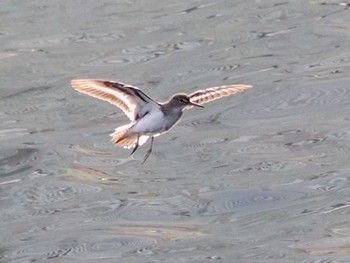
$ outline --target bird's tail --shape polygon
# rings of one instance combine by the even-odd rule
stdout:
[[[129,133],[130,128],[135,124],[133,122],[126,125],[119,127],[111,134],[109,135],[112,137],[111,141],[118,146],[121,147],[128,149],[136,147],[137,145],[141,146],[142,145],[148,140],[149,136],[147,135],[143,135],[139,136],[138,134]]]
[[[132,123],[119,127],[111,134],[109,135],[112,137],[111,141],[118,146],[121,147],[129,149],[134,147],[136,146],[138,137],[137,134],[129,135],[127,134],[131,127],[132,127],[133,123]]]

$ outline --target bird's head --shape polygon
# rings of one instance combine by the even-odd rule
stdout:
[[[170,103],[174,106],[184,108],[187,106],[194,106],[203,108],[204,107],[200,105],[192,102],[191,101],[189,96],[185,94],[176,94],[170,99]]]

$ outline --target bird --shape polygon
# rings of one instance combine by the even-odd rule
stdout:
[[[151,140],[150,144],[141,163],[144,164],[152,152],[154,138],[167,132],[179,122],[183,114],[183,110],[195,107],[203,108],[202,104],[224,97],[239,93],[251,88],[253,86],[244,84],[219,86],[196,91],[190,94],[180,93],[174,94],[167,102],[157,102],[143,92],[137,87],[119,82],[97,79],[73,79],[71,82],[72,87],[77,91],[108,102],[120,108],[126,115],[130,119],[131,123],[118,127],[110,136],[112,137],[111,141],[117,146],[129,149],[132,149],[131,155],[150,138]]]

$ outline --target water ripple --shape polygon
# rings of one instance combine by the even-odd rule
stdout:
[[[257,211],[262,211],[274,208],[284,201],[293,200],[297,199],[305,195],[305,193],[294,191],[288,190],[290,191],[266,191],[242,193],[243,192],[233,192],[209,193],[204,195],[200,195],[201,197],[206,199],[211,200],[204,215],[216,215],[228,213],[242,212],[244,211],[250,213],[257,213]]]
[[[83,194],[94,193],[101,191],[101,188],[93,186],[76,183],[70,182],[62,182],[58,183],[34,186],[27,188],[23,188],[16,191],[15,195],[18,200],[22,200],[23,203],[34,205],[43,205],[69,200],[73,198]]]
[[[204,45],[210,44],[210,40],[206,39],[200,39],[195,41],[185,41],[173,43],[163,43],[145,46],[137,46],[133,47],[125,48],[119,54],[106,58],[101,61],[97,62],[98,63],[132,63],[130,64],[148,62],[182,51],[190,51],[198,48]]]
[[[350,95],[350,89],[346,86],[338,86],[319,85],[306,87],[301,90],[296,91],[295,88],[285,89],[277,92],[272,96],[265,97],[265,98],[250,104],[248,109],[243,108],[239,111],[235,108],[229,109],[225,112],[223,114],[226,119],[231,119],[236,118],[237,114],[243,114],[254,115],[258,117],[284,117],[299,114],[317,112],[320,110],[331,109],[336,106],[345,105],[348,101],[347,99]]]

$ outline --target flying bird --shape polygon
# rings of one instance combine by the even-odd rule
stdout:
[[[154,137],[161,135],[167,132],[178,123],[181,118],[184,109],[189,109],[195,106],[203,108],[202,104],[227,96],[242,92],[252,87],[251,85],[231,85],[214,87],[196,91],[190,94],[180,93],[175,94],[166,102],[157,102],[136,87],[118,82],[95,79],[75,79],[71,81],[72,87],[77,91],[108,102],[120,108],[127,116],[131,122],[123,126],[116,128],[114,132],[110,135],[112,137],[111,141],[116,145],[123,148],[132,149],[132,154],[151,137],[151,143],[143,159],[142,164],[146,161],[152,151]]]

